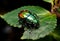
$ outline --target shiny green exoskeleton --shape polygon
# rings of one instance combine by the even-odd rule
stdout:
[[[36,15],[33,15],[30,11],[26,10],[22,10],[18,15],[19,19],[19,23],[20,23],[24,26],[28,27],[29,28],[38,28],[38,21]]]

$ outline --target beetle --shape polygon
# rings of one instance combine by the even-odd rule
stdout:
[[[21,13],[18,14],[19,19],[19,23],[20,23],[25,27],[26,26],[28,28],[38,28],[39,25],[36,15],[31,13],[31,12],[27,10],[23,10],[19,12]]]

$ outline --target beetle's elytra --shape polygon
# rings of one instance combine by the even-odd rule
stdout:
[[[33,15],[30,11],[26,10],[22,10],[18,15],[19,19],[19,23],[23,24],[22,25],[27,27],[28,28],[38,28],[38,26],[39,24],[37,19],[35,15]]]

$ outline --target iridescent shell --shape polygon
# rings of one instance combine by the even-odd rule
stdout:
[[[37,20],[36,16],[33,15],[30,11],[26,10],[22,10],[18,15],[19,19],[19,23],[20,23],[24,26],[28,27],[29,28],[34,28],[32,27],[37,28],[38,24],[38,20]]]

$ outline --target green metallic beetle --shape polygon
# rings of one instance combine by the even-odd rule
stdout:
[[[26,10],[22,10],[18,15],[19,19],[19,23],[20,23],[24,26],[28,27],[29,28],[38,28],[39,23],[38,22],[37,17],[34,13],[34,16],[30,11]]]

